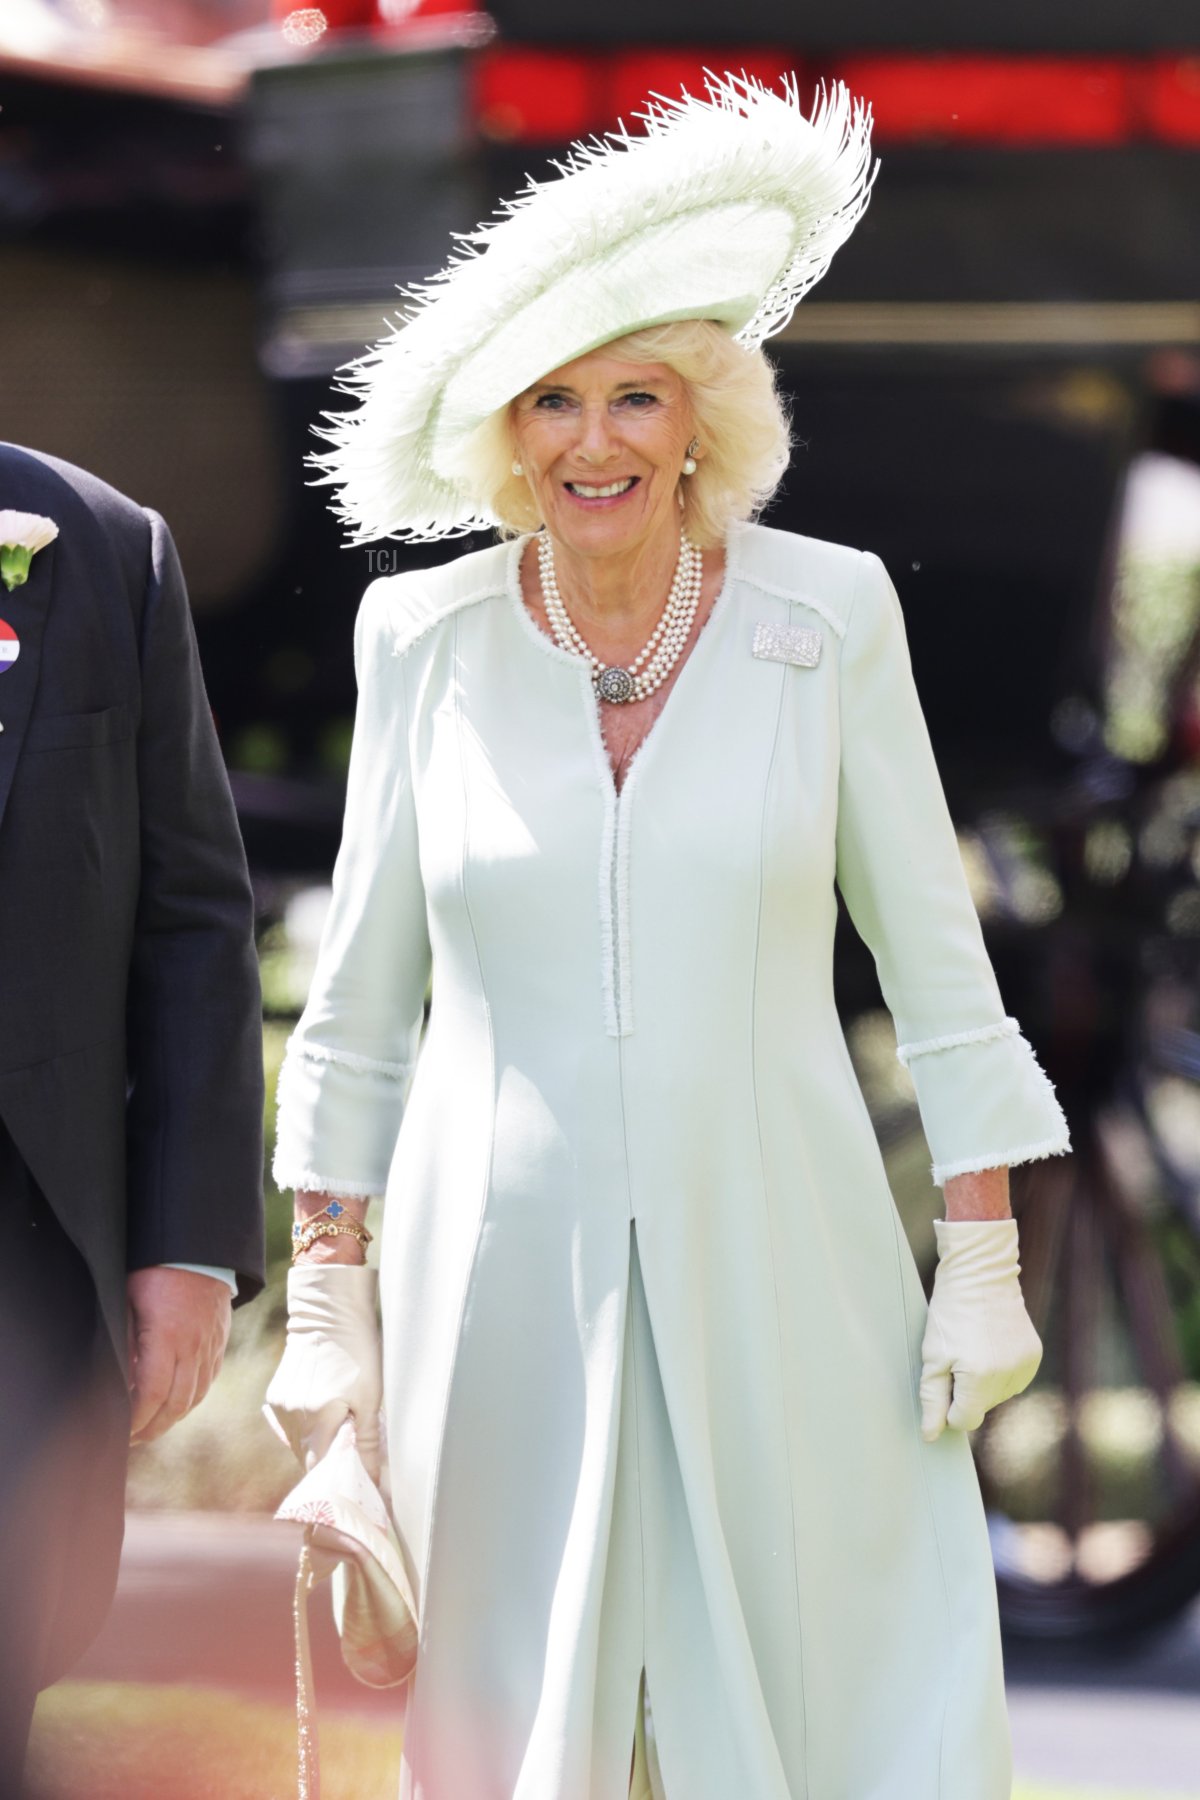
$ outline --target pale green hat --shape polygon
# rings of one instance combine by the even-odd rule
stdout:
[[[641,136],[622,132],[576,147],[550,180],[532,183],[494,218],[460,237],[450,265],[427,284],[404,291],[404,306],[386,338],[338,372],[337,390],[362,400],[356,412],[321,415],[328,422],[313,429],[334,448],[306,459],[338,493],[333,509],[359,545],[387,536],[429,541],[494,525],[461,478],[463,451],[477,428],[545,373],[603,344],[650,325],[697,317],[716,321],[750,349],[785,325],[798,301],[820,279],[866,207],[873,180],[870,112],[839,83],[821,91],[810,117],[801,110],[794,78],[776,94],[748,76],[710,77],[707,99],[650,100]]]

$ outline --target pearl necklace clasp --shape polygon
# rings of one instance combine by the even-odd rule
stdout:
[[[702,552],[681,532],[679,559],[663,611],[651,635],[636,658],[626,666],[604,663],[591,649],[569,615],[557,583],[552,544],[545,531],[537,539],[539,574],[547,619],[559,647],[590,662],[593,683],[599,698],[619,705],[650,697],[667,680],[687,645],[700,597],[703,572]]]

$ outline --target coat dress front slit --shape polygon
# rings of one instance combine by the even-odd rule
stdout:
[[[724,589],[618,794],[610,776],[587,668],[540,633],[520,598],[522,540],[370,586],[355,629],[360,691],[342,845],[315,980],[282,1073],[276,1174],[282,1185],[385,1196],[380,1288],[392,1505],[420,1609],[420,1648],[407,1715],[402,1800],[627,1800],[633,1718],[645,1669],[666,1800],[1006,1800],[1010,1765],[991,1554],[970,1446],[959,1432],[922,1442],[917,1393],[925,1303],[834,1006],[832,956],[837,887],[872,951],[917,1091],[937,1176],[1064,1151],[1067,1133],[1051,1088],[999,1001],[913,686],[898,601],[877,558],[760,526],[731,532]],[[417,1055],[429,973],[433,1005]]]

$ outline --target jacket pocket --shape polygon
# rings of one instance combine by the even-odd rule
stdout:
[[[99,711],[35,717],[30,720],[25,733],[24,748],[29,751],[44,751],[99,746],[124,740],[132,736],[134,729],[133,710],[127,703],[120,703]]]

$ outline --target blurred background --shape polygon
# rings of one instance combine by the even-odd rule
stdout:
[[[381,335],[397,286],[442,266],[451,229],[466,229],[573,140],[633,119],[647,94],[702,88],[704,68],[844,82],[872,103],[883,170],[866,221],[772,348],[792,401],[798,447],[771,523],[877,551],[901,590],[919,685],[1002,989],[1065,1101],[1077,1154],[1015,1176],[1029,1302],[1048,1349],[1037,1383],[975,1436],[1001,1591],[1022,1797],[1200,1795],[1200,155],[1200,15],[1177,0],[908,1],[846,0],[823,10],[789,0],[607,0],[602,8],[497,0],[488,12],[434,0],[4,0],[0,16],[0,436],[78,462],[168,518],[187,574],[211,699],[239,806],[258,896],[269,1086],[306,991],[337,841],[354,700],[349,631],[370,577],[460,554],[463,544],[348,551],[303,464],[336,367]],[[269,1518],[293,1471],[257,1413],[280,1340],[290,1204],[268,1185],[273,1280],[266,1298],[238,1316],[227,1371],[200,1411],[132,1464],[128,1556],[114,1619],[79,1673],[44,1705],[34,1764],[43,1797],[290,1794],[289,1536]],[[846,1025],[918,1262],[931,1273],[936,1195],[912,1096],[866,955],[845,931],[837,971]],[[368,1800],[396,1791],[397,1700],[352,1692],[323,1629],[317,1677],[329,1709],[327,1792]]]

